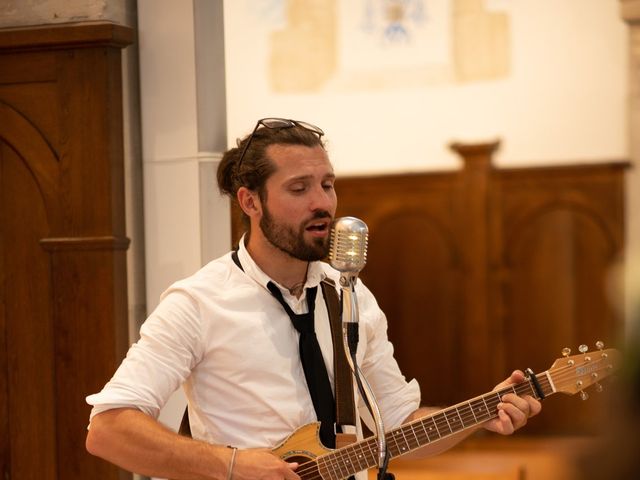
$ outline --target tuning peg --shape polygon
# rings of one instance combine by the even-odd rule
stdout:
[[[568,358],[571,352],[571,349],[567,347],[564,347],[561,352],[563,356],[563,357]],[[574,364],[574,360],[570,359],[567,361],[568,365],[573,366]]]
[[[604,348],[604,342],[600,341],[597,341],[595,344],[596,348],[599,350],[603,350]]]
[[[597,383],[596,382],[595,387],[596,392],[600,393],[604,390],[603,386],[599,383]]]
[[[588,346],[584,344],[581,344],[578,349],[580,353],[586,353],[588,350]]]
[[[583,390],[584,391],[580,391],[580,396],[581,400],[585,401],[586,400],[590,397],[589,396],[587,392]]]

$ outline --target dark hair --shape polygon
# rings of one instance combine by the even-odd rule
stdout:
[[[281,128],[271,128],[261,127],[255,132],[238,170],[238,162],[246,143],[250,140],[251,134],[237,141],[237,146],[230,149],[225,152],[219,164],[217,171],[217,182],[220,193],[228,195],[233,201],[237,203],[237,191],[241,186],[257,192],[261,200],[266,200],[265,181],[275,172],[275,166],[266,154],[266,149],[271,145],[279,144],[294,145],[299,145],[311,147],[320,146],[324,149],[324,144],[318,135],[302,127],[296,126]],[[243,213],[243,219],[246,223],[248,219]]]

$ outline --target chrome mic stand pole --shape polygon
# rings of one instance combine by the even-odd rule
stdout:
[[[358,327],[359,317],[355,286],[357,275],[350,275],[344,272],[340,278],[342,296],[343,320],[343,341],[347,359],[358,385],[359,389],[364,396],[373,416],[375,424],[377,436],[378,456],[378,466],[381,472],[386,471],[387,459],[386,437],[383,422],[379,408],[372,390],[356,361],[356,354],[358,339]]]

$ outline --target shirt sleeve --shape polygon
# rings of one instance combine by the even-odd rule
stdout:
[[[157,308],[144,323],[140,331],[140,340],[131,346],[124,360],[111,379],[99,393],[88,396],[85,401],[94,407],[90,418],[101,412],[114,408],[128,407],[136,408],[157,419],[161,409],[175,390],[186,380],[202,355],[201,336],[201,323],[198,306],[192,297],[180,290],[172,290],[167,293]]]
[[[385,429],[399,427],[404,420],[420,406],[421,397],[419,383],[414,379],[407,381],[401,371],[394,357],[394,348],[387,336],[387,323],[386,316],[379,307],[372,293],[359,280],[357,293],[358,297],[361,325],[365,329],[359,334],[367,336],[367,348],[361,367],[364,375],[371,387],[381,412]],[[372,420],[365,406],[362,403],[359,409],[365,422],[371,428],[370,424]]]

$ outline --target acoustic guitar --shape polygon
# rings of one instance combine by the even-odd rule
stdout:
[[[528,371],[528,377],[521,383],[484,394],[405,424],[385,433],[387,450],[392,459],[461,431],[468,429],[498,416],[497,406],[502,396],[508,393],[514,393],[520,396],[529,395],[540,400],[557,393],[574,394],[580,392],[584,400],[589,395],[583,390],[594,384],[601,390],[600,381],[616,370],[620,362],[620,353],[613,349],[604,350],[602,342],[597,342],[598,351],[589,354],[585,345],[580,346],[580,355],[569,356],[569,349],[563,349],[563,357],[556,360],[549,370],[538,374]],[[300,464],[296,472],[303,480],[336,480],[345,479],[356,473],[378,465],[377,444],[375,435],[336,450],[325,448],[319,441],[319,421],[299,428],[272,451],[282,459]]]

